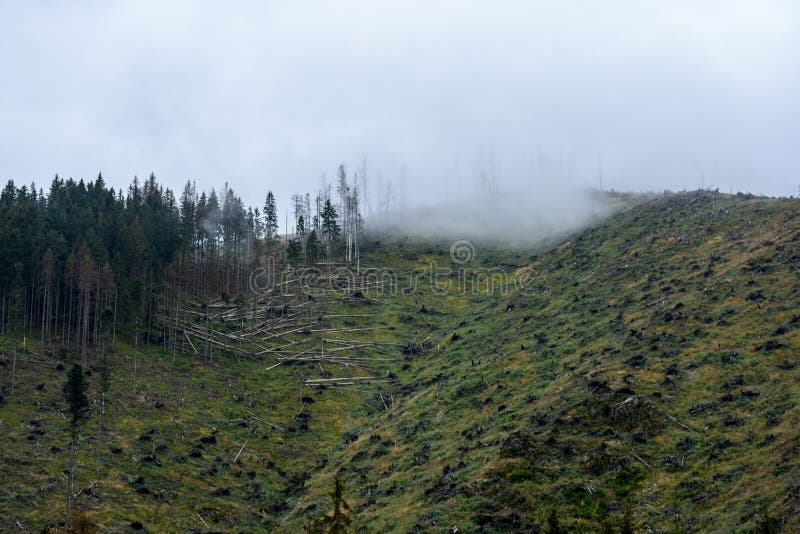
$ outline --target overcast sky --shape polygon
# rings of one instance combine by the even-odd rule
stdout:
[[[477,187],[480,170],[496,175],[499,188],[509,190],[513,184],[551,182],[597,185],[602,171],[603,187],[630,190],[693,189],[701,185],[770,194],[797,195],[800,172],[800,1],[587,2],[475,1],[183,2],[179,1],[43,2],[0,0],[0,179],[47,186],[53,175],[94,178],[100,170],[113,186],[125,188],[133,176],[152,173],[176,191],[190,178],[207,190],[229,181],[249,204],[260,205],[269,186],[285,204],[290,192],[314,189],[323,173],[331,177],[342,160],[354,169],[366,157],[370,180],[380,175],[399,181],[401,165],[406,164],[409,198]]]

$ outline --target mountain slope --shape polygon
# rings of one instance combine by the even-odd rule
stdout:
[[[435,296],[421,291],[404,303],[417,328],[428,320],[418,309],[446,311],[428,352],[408,358],[401,398],[371,423],[352,425],[354,440],[334,452],[324,470],[313,475],[289,525],[327,508],[332,473],[342,470],[359,524],[369,531],[440,531],[457,526],[460,532],[534,531],[553,507],[568,527],[594,532],[604,523],[621,523],[625,506],[630,506],[635,526],[647,531],[745,531],[770,521],[790,531],[798,528],[800,457],[797,351],[800,332],[800,202],[700,192],[659,197],[635,206],[535,257],[526,268],[527,294]],[[494,250],[479,250],[475,262],[502,263]]]

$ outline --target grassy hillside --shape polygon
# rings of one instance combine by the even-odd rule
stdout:
[[[102,531],[302,531],[310,519],[330,509],[334,474],[342,473],[355,530],[367,532],[534,532],[552,511],[569,530],[592,532],[622,523],[626,506],[636,531],[749,531],[769,521],[789,531],[798,530],[800,445],[797,354],[800,333],[800,202],[705,193],[667,195],[641,202],[579,234],[533,251],[510,247],[479,247],[469,264],[454,263],[448,243],[422,243],[401,239],[370,243],[363,263],[397,276],[397,288],[340,301],[336,310],[354,330],[349,336],[387,344],[379,354],[359,347],[351,356],[382,359],[351,367],[241,359],[201,360],[196,356],[118,346],[105,420],[108,427],[98,447],[97,379],[91,377],[92,415],[79,434],[77,501]],[[68,433],[60,391],[69,355],[54,359],[38,355],[37,347],[16,337],[1,340],[3,400],[0,404],[0,514],[3,530],[39,530],[64,518]],[[356,376],[381,379],[322,388],[303,385],[306,378],[340,378]],[[507,286],[490,288],[483,277],[490,269]],[[14,396],[10,391],[15,345]],[[136,394],[132,388],[136,355]]]
[[[800,202],[703,193],[666,196],[637,205],[531,259],[527,294],[483,295],[446,299],[418,296],[427,309],[443,313],[429,352],[408,358],[402,378],[402,400],[367,424],[351,425],[359,438],[337,450],[326,467],[307,483],[308,491],[296,505],[298,518],[326,507],[330,473],[340,469],[346,476],[359,523],[371,531],[442,531],[456,526],[462,532],[534,531],[553,507],[570,530],[597,531],[605,523],[619,524],[628,505],[638,531],[747,531],[768,521],[785,522],[785,531],[798,530],[800,446],[797,353],[800,331]],[[413,330],[426,331],[432,314],[419,314],[420,301],[407,304]],[[477,262],[502,263],[492,251],[478,250]]]

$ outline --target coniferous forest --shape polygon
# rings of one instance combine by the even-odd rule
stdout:
[[[126,191],[112,189],[99,174],[94,181],[54,178],[48,190],[8,182],[0,194],[0,242],[4,245],[0,263],[0,330],[37,339],[50,350],[78,347],[83,355],[105,335],[112,344],[120,334],[134,344],[167,343],[167,328],[156,319],[168,309],[178,309],[183,300],[240,302],[247,297],[249,275],[270,258],[274,266],[310,264],[335,257],[351,259],[357,254],[358,235],[364,232],[359,206],[358,185],[348,183],[343,164],[339,169],[335,197],[331,186],[323,186],[312,202],[309,193],[292,195],[291,235],[279,236],[278,200],[267,190],[263,207],[247,206],[227,183],[220,193],[200,191],[189,181],[179,195],[159,184],[154,174],[142,183],[135,177]]]

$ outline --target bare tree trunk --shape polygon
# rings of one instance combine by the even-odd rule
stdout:
[[[11,389],[11,397],[14,398],[15,380],[15,375],[17,356],[17,347],[16,342],[14,346],[12,366]]]
[[[54,313],[50,315],[52,315],[51,323],[48,327],[48,343],[52,351],[52,339],[54,334],[57,335],[58,321],[58,316],[60,300],[59,284],[56,280],[55,289],[55,302]]]
[[[69,280],[65,279],[64,284],[64,309],[61,322],[62,326],[61,333],[61,348],[63,348],[69,343],[69,339],[64,337],[68,331],[67,324],[67,319],[68,315],[67,310],[68,306],[71,310],[71,296],[68,292],[68,281]]]
[[[71,431],[70,455],[67,493],[66,504],[66,518],[67,524],[69,523],[73,501],[74,491],[74,473],[75,451],[77,428],[73,423]]]
[[[208,340],[210,335],[209,324],[209,313],[208,305],[206,305],[206,334],[204,337],[204,354],[205,358],[209,358],[208,346],[209,346]]]
[[[179,320],[180,300],[180,285],[176,283],[177,291],[176,297],[175,320],[175,324],[173,330],[172,342],[172,346],[173,366],[175,362],[176,348],[177,341],[175,337],[178,331],[177,328]]]
[[[116,351],[116,330],[117,308],[117,290],[115,284],[114,291],[114,309],[113,316],[112,339],[112,351]]]
[[[102,445],[103,427],[104,405],[105,397],[105,391],[101,388],[100,402],[99,421],[98,434],[97,457],[97,475],[99,478],[101,466]]]
[[[135,350],[133,356],[134,360],[133,365],[134,363],[133,372],[133,394],[136,395],[136,389],[137,383],[136,385],[137,371],[137,363],[138,341],[138,337],[139,333],[137,329],[134,338]]]
[[[48,299],[48,290],[49,284],[45,283],[43,298],[41,327],[40,348],[39,350],[42,355],[44,352],[44,345],[46,326],[48,323],[48,319],[47,315],[48,309],[47,303]]]
[[[91,291],[90,287],[87,282],[86,288],[84,289],[83,306],[82,342],[82,353],[83,365],[87,366],[87,346],[89,326],[89,317],[91,297],[90,293]]]
[[[92,339],[93,345],[95,349],[95,358],[97,358],[97,349],[99,333],[99,329],[101,326],[100,314],[101,304],[101,291],[99,283],[96,290],[95,306],[94,311],[93,324]]]
[[[71,288],[68,289],[69,309],[67,321],[67,329],[66,344],[69,345],[71,341],[72,319],[72,313],[73,303],[72,292]]]
[[[148,297],[148,327],[146,335],[146,344],[150,347],[150,330],[152,326],[152,299],[149,294]]]

